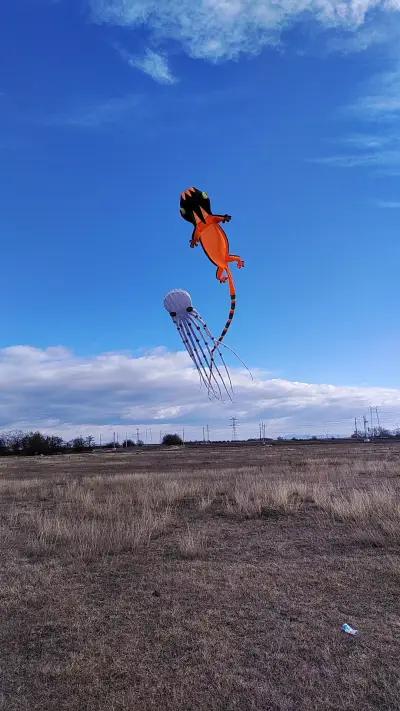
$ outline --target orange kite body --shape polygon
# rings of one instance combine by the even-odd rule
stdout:
[[[234,281],[230,266],[235,261],[239,269],[245,266],[242,258],[236,255],[230,254],[228,237],[220,224],[231,221],[230,215],[217,215],[212,213],[210,200],[207,193],[193,187],[181,193],[180,206],[181,216],[193,225],[194,229],[190,243],[190,247],[196,247],[199,243],[210,260],[217,268],[216,277],[221,283],[228,282],[231,301],[231,306],[226,324],[217,342],[222,342],[232,322],[236,306],[236,294]]]
[[[231,293],[234,293],[234,286],[229,264],[233,262],[237,262],[239,269],[245,265],[243,261],[239,256],[229,254],[229,243],[227,235],[219,223],[227,221],[225,216],[204,214],[204,218],[205,222],[201,221],[198,222],[193,235],[192,241],[193,247],[200,243],[211,262],[217,266],[217,272],[216,277],[221,282],[229,281],[230,289]]]

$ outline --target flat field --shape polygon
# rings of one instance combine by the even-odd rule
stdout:
[[[9,711],[378,711],[400,709],[400,446],[396,444],[287,444],[280,446],[210,446],[36,458],[0,458],[0,708]],[[345,621],[360,630],[356,638],[340,631]]]

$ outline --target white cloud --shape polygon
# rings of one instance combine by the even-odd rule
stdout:
[[[393,47],[397,47],[400,37],[400,26],[392,12],[370,12],[365,16],[365,20],[355,31],[351,29],[343,32],[335,32],[328,40],[328,50],[339,52],[346,54],[361,53],[373,46],[386,45]],[[399,9],[399,3],[394,3],[391,9],[395,11]]]
[[[205,393],[199,386],[198,377],[187,355],[182,352],[170,352],[161,348],[136,358],[128,353],[106,353],[93,357],[82,358],[61,347],[42,350],[27,345],[0,349],[0,431],[37,428],[71,437],[78,433],[103,434],[103,440],[115,430],[123,434],[127,431],[152,428],[157,441],[159,430],[180,430],[183,425],[188,436],[201,436],[203,424],[209,423],[214,437],[228,437],[228,421],[233,414],[239,417],[243,438],[257,434],[259,419],[266,421],[269,433],[276,435],[297,432],[302,433],[351,432],[354,415],[361,416],[370,404],[382,406],[382,418],[386,409],[400,413],[400,389],[334,386],[326,384],[296,382],[268,377],[265,373],[257,372],[253,382],[242,369],[231,368],[236,398],[234,403],[209,402]]]
[[[190,56],[215,61],[235,58],[244,53],[258,53],[265,45],[278,43],[282,31],[301,21],[313,19],[325,28],[338,28],[350,31],[357,31],[373,11],[396,12],[400,10],[400,0],[196,0],[102,0],[89,0],[94,21],[129,27],[147,26],[157,38],[178,40]]]
[[[156,81],[165,84],[171,84],[176,83],[176,79],[173,75],[169,67],[168,61],[166,57],[150,49],[147,49],[144,55],[140,57],[130,55],[124,52],[121,53],[124,57],[130,66],[137,68],[144,72]]]

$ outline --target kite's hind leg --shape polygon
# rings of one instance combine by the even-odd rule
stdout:
[[[228,280],[228,276],[225,274],[226,269],[222,267],[218,267],[216,273],[216,278],[221,282],[219,283],[224,283]]]

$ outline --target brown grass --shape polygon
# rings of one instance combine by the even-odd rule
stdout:
[[[236,478],[232,487],[228,492],[226,501],[228,511],[236,511],[249,517],[266,515],[276,512],[286,514],[295,513],[307,499],[310,488],[305,482],[275,481],[270,481],[262,474],[249,473]]]
[[[201,556],[205,551],[207,544],[207,539],[203,531],[196,531],[188,525],[184,531],[178,536],[178,549],[180,554],[183,558],[192,559]]]
[[[396,446],[288,446],[277,448],[245,447],[193,449],[110,455],[0,461],[0,543],[1,571],[0,602],[0,665],[2,672],[0,707],[12,711],[151,711],[156,710],[265,711],[395,711],[400,697],[399,653],[400,515],[400,449]],[[343,621],[353,624],[362,634],[351,640],[339,631]]]
[[[29,529],[29,537],[27,551],[31,554],[55,553],[57,548],[62,548],[64,557],[68,554],[88,560],[102,556],[135,550],[142,545],[149,545],[152,538],[164,531],[171,519],[169,509],[159,512],[144,507],[139,513],[128,514],[115,508],[114,514],[110,516],[110,501],[96,516],[87,515],[78,520],[74,517],[45,512],[37,512],[33,514],[24,523]]]

